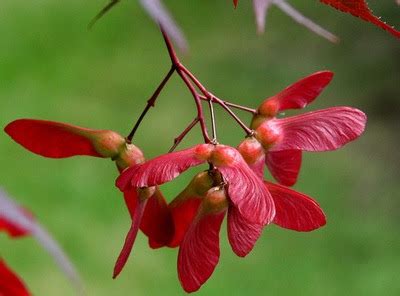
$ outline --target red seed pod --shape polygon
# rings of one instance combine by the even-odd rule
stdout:
[[[278,101],[272,97],[272,98],[264,100],[257,110],[257,114],[253,116],[250,127],[253,129],[257,129],[262,123],[269,119],[276,117],[279,111],[279,101]]]
[[[227,209],[229,204],[227,196],[224,188],[218,187],[213,187],[207,191],[206,195],[202,204],[203,212],[209,214],[213,214],[218,213]]]
[[[231,165],[235,162],[238,155],[237,151],[233,148],[228,146],[222,145],[216,145],[215,149],[211,155],[209,161],[218,167],[221,166],[227,166]]]
[[[258,109],[259,114],[268,117],[275,117],[278,113],[279,109],[279,105],[278,101],[274,100],[265,100],[260,106]]]
[[[214,150],[214,145],[210,144],[203,144],[196,146],[196,147],[194,152],[197,158],[204,161],[209,159],[210,158],[212,153]]]
[[[114,158],[119,154],[121,149],[123,149],[126,143],[125,139],[122,136],[115,132],[110,130],[106,130],[102,131],[96,131],[88,135],[89,138],[92,138],[92,142],[95,149],[98,153],[104,157]]]
[[[262,144],[263,148],[267,150],[273,146],[280,138],[281,136],[280,131],[275,128],[273,128],[270,126],[268,121],[266,121],[257,128],[255,136],[258,141]]]
[[[214,181],[212,176],[211,175],[208,171],[204,171],[195,175],[191,181],[181,193],[171,202],[170,206],[174,207],[177,204],[189,198],[202,198],[206,193],[213,185]]]
[[[119,170],[121,171],[131,166],[143,163],[145,160],[143,153],[138,147],[133,144],[129,144],[125,143],[120,150],[118,155],[114,158],[113,159],[115,162]]]
[[[260,158],[264,156],[264,153],[263,148],[261,144],[257,139],[253,137],[249,137],[242,141],[238,147],[238,150],[245,160],[247,164],[251,165],[256,163]]]

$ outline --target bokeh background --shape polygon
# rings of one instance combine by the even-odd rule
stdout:
[[[190,54],[181,58],[214,93],[225,99],[255,107],[266,97],[271,96],[298,79],[319,70],[330,69],[336,74],[332,83],[308,110],[338,105],[356,106],[368,113],[369,119],[366,133],[357,141],[336,152],[306,154],[299,181],[295,188],[314,197],[324,209],[328,218],[328,226],[311,233],[298,233],[269,226],[251,254],[245,259],[238,258],[231,252],[224,229],[221,235],[221,260],[212,277],[197,295],[400,295],[400,217],[399,174],[400,48],[399,41],[380,29],[314,1],[289,1],[305,14],[340,36],[342,41],[338,45],[331,44],[296,24],[275,7],[270,10],[265,35],[256,35],[250,1],[242,1],[235,11],[229,1],[196,1],[168,0],[166,4],[187,35],[190,45]],[[38,118],[67,122],[92,128],[111,129],[127,134],[152,92],[169,68],[169,60],[158,30],[136,1],[123,1],[90,31],[86,29],[88,22],[106,1],[2,0],[0,14],[0,123],[2,127],[16,118]],[[0,137],[0,184],[19,202],[29,208],[57,239],[76,264],[86,284],[88,295],[184,295],[176,275],[176,249],[150,250],[142,233],[138,237],[133,253],[124,271],[116,281],[111,279],[113,265],[129,226],[129,218],[120,193],[113,185],[118,172],[111,161],[80,157],[62,160],[45,159],[27,152],[2,133]],[[166,152],[175,137],[193,117],[195,111],[192,99],[180,80],[175,75],[137,133],[135,142],[150,157]],[[52,260],[31,238],[13,241],[0,234],[0,253],[23,278],[35,295],[75,295]],[[224,113],[217,111],[220,141],[235,146],[243,136],[242,131]],[[391,0],[370,0],[370,4],[376,14],[400,28],[400,8]],[[163,188],[168,199],[172,199],[198,169],[194,169]],[[197,128],[182,144],[182,148],[201,141]],[[245,121],[250,119],[247,114],[239,113]]]

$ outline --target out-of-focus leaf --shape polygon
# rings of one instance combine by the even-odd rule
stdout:
[[[372,13],[365,0],[319,0],[323,3],[331,6],[343,12],[352,14],[354,16],[358,17],[379,27],[387,31],[391,34],[400,39],[400,31],[395,30],[394,28],[382,21]],[[399,1],[396,2],[399,3]]]
[[[79,295],[83,295],[83,286],[79,276],[74,266],[58,244],[51,236],[43,226],[39,224],[36,220],[28,216],[25,211],[22,210],[20,206],[15,203],[1,188],[0,190],[0,217],[5,220],[28,233],[31,234],[54,259],[64,273],[75,287]]]

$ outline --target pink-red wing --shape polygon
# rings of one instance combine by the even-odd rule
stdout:
[[[169,244],[170,247],[175,247],[179,245],[182,241],[187,231],[195,218],[199,208],[202,199],[195,197],[191,198],[188,198],[183,201],[175,203],[170,204],[171,215],[172,215],[174,226],[174,234]]]
[[[140,228],[143,232],[149,239],[149,244],[151,248],[159,248],[167,245],[170,241],[173,235],[174,231],[174,227],[170,210],[166,201],[159,189],[156,189],[154,195],[148,199],[144,212],[141,223]]]
[[[143,187],[148,187],[162,184],[172,180],[191,167],[205,162],[196,157],[195,152],[196,146],[185,150],[164,154],[139,165],[132,166],[121,173],[116,182],[117,187],[123,191],[130,186],[138,188]]]
[[[264,177],[264,171],[265,159],[265,155],[263,154],[254,164],[250,164],[248,165],[253,172],[260,178],[263,179]]]
[[[136,208],[138,203],[138,196],[137,189],[135,188],[131,188],[123,192],[125,203],[130,215],[132,220],[133,220],[135,213]]]
[[[136,207],[132,220],[131,226],[126,236],[124,244],[122,250],[121,250],[114,267],[113,278],[115,278],[119,275],[126,263],[129,257],[133,247],[139,228],[143,214],[146,204],[146,200],[144,201],[140,201]]]
[[[357,109],[348,107],[334,107],[326,109],[320,110],[299,115],[280,119],[273,119],[267,122],[273,130],[279,130],[283,137],[271,149],[271,151],[293,150],[314,151],[327,151],[337,149],[360,136],[364,130],[366,122],[366,115],[361,111]]]
[[[233,251],[237,255],[241,257],[245,257],[253,248],[256,242],[262,233],[263,225],[259,224],[252,223],[243,218],[239,211],[235,207],[231,205],[228,211],[228,220],[227,224],[228,230],[228,238]]]
[[[85,155],[98,157],[102,157],[96,150],[87,136],[89,133],[93,133],[96,131],[80,127],[67,124],[43,120],[25,119],[19,119],[8,124],[4,130],[12,139],[33,153],[46,157],[53,158],[64,158],[79,155]]]
[[[171,214],[166,201],[159,189],[157,188],[154,194],[147,201],[140,224],[140,228],[149,239],[149,244],[151,248],[159,248],[166,245],[171,239],[173,232],[173,224]],[[138,194],[136,188],[132,188],[124,192],[124,199],[132,220],[134,220],[136,208],[138,204]]]
[[[220,253],[219,246],[219,234],[221,226],[225,213],[225,211],[217,214],[204,214],[200,213],[196,218],[188,230],[180,246],[178,257],[178,275],[182,286],[186,292],[193,292],[198,290],[207,280],[212,274],[219,260]]]
[[[230,166],[220,166],[218,169],[228,184],[228,193],[231,200],[244,218],[253,223],[265,225],[269,224],[273,220],[275,213],[274,203],[270,194],[263,184],[261,178],[254,173],[248,166],[239,154],[238,161]]]
[[[291,186],[296,183],[299,172],[301,166],[302,158],[302,152],[299,150],[284,150],[282,151],[275,151],[267,152],[265,162],[269,170],[274,178],[281,184],[287,186]]]
[[[271,100],[276,102],[278,106],[278,110],[281,111],[289,109],[300,109],[305,107],[315,99],[323,91],[325,87],[329,84],[333,77],[333,73],[329,71],[321,71],[310,75],[300,80],[289,86],[281,92],[270,99]]]
[[[308,196],[283,186],[264,181],[273,198],[276,209],[276,213],[274,223],[284,228],[305,232],[314,230],[326,225],[326,219],[324,213],[318,204]]]

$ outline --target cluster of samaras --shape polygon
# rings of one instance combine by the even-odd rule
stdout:
[[[187,46],[185,37],[166,9],[161,0],[140,0],[141,5],[162,29],[172,63],[171,69],[155,92],[131,133],[126,138],[113,131],[105,130],[94,130],[57,122],[28,119],[20,119],[9,124],[5,130],[15,141],[34,153],[51,158],[63,158],[82,155],[113,159],[120,173],[116,185],[124,194],[124,198],[131,217],[132,223],[114,270],[114,278],[120,273],[129,256],[139,229],[148,236],[150,248],[179,247],[178,264],[178,275],[183,288],[188,292],[196,291],[212,274],[219,260],[219,233],[223,219],[227,215],[228,239],[233,251],[240,257],[244,257],[251,251],[266,225],[273,223],[281,227],[297,231],[313,231],[326,223],[324,213],[313,199],[288,187],[296,183],[300,168],[303,151],[327,151],[337,149],[361,135],[365,128],[366,116],[362,111],[348,107],[335,107],[285,118],[278,117],[283,110],[303,108],[315,99],[332,78],[332,73],[327,71],[315,73],[295,83],[276,95],[265,100],[256,110],[224,101],[212,95],[188,69],[181,64],[169,40],[167,34],[184,50]],[[141,121],[170,77],[176,71],[191,93],[196,104],[197,116],[175,141],[172,151],[196,124],[200,124],[205,143],[181,151],[171,152],[146,161],[141,150],[132,143],[132,138]],[[32,217],[16,205],[0,191],[0,231],[6,231],[12,238],[33,234],[56,257],[67,275],[77,283],[77,277],[72,267],[54,243],[50,241]],[[298,23],[329,40],[335,42],[338,38],[304,16],[285,0],[252,0],[259,33],[264,30],[266,16],[270,7],[275,5]],[[246,132],[246,137],[236,148],[218,144],[213,111],[213,104],[219,105],[229,113]],[[372,13],[365,0],[319,0],[323,3],[372,23],[399,38],[400,32],[382,21]],[[168,204],[158,186],[170,181],[189,168],[208,162],[209,169],[198,173],[184,190]],[[27,296],[29,292],[21,281],[0,258],[0,295],[13,296]],[[213,138],[209,138],[200,100],[208,102],[212,116]],[[239,119],[230,107],[238,108],[252,113],[253,117],[249,128]],[[111,0],[94,19],[90,26],[111,9],[120,0]],[[265,165],[278,184],[264,180]],[[240,0],[232,0],[236,8]]]
[[[45,157],[64,158],[79,155],[84,155],[113,159],[120,173],[115,185],[122,191],[132,222],[114,270],[114,277],[119,274],[127,260],[139,229],[148,237],[150,248],[179,247],[178,262],[178,275],[183,288],[189,292],[196,291],[212,274],[219,260],[219,234],[223,218],[227,215],[228,238],[233,251],[239,256],[244,257],[251,251],[266,226],[273,223],[281,227],[298,231],[311,231],[325,225],[325,214],[312,198],[288,188],[297,181],[303,151],[325,151],[337,149],[360,136],[365,129],[366,115],[358,109],[347,107],[334,107],[283,118],[277,116],[282,110],[303,108],[314,100],[331,80],[333,75],[330,71],[321,71],[304,78],[288,87],[278,94],[263,101],[254,113],[250,126],[251,132],[236,148],[220,144],[216,141],[211,141],[179,151],[167,153],[147,161],[140,149],[118,133],[108,130],[94,130],[56,122],[28,119],[20,119],[12,122],[4,129],[15,141],[30,151]],[[168,204],[158,186],[172,180],[188,169],[201,164],[208,164],[208,170],[199,172],[182,192]],[[264,169],[265,165],[279,184],[264,180]]]

